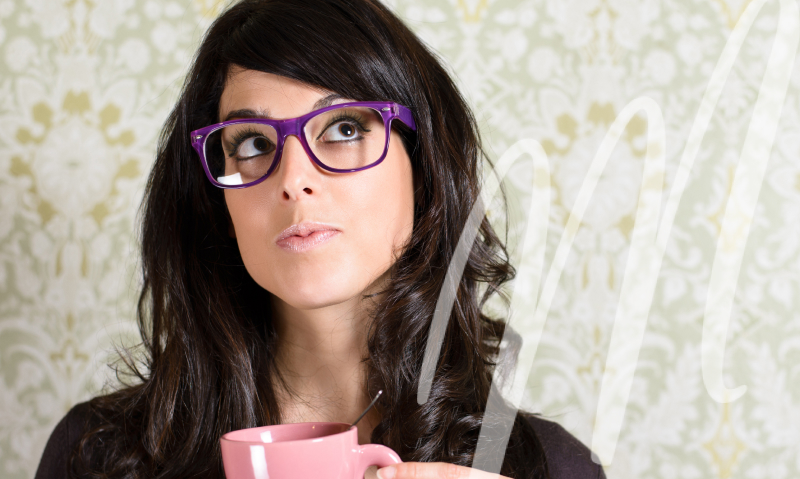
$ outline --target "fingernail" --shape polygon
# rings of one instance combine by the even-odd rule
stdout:
[[[392,479],[395,477],[396,473],[395,467],[391,466],[388,466],[377,470],[377,474],[379,478],[380,479]]]

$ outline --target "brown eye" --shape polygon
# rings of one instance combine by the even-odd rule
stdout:
[[[268,150],[270,145],[268,141],[263,137],[258,137],[260,138],[255,138],[253,142],[253,145],[256,150],[262,151],[266,151]]]
[[[355,133],[355,130],[351,125],[347,124],[342,124],[339,128],[339,132],[343,135],[347,137],[348,137]]]
[[[258,136],[256,137],[250,138],[242,142],[237,151],[237,156],[241,159],[245,159],[255,157],[272,151],[273,147],[272,143],[266,138],[262,136]]]
[[[359,132],[359,125],[353,123],[349,121],[341,121],[332,125],[331,125],[321,138],[325,142],[329,142],[333,143],[338,142],[361,139]],[[362,129],[361,129],[363,131],[367,131]]]

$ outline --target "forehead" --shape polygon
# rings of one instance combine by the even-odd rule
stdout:
[[[219,110],[219,120],[223,119],[232,111],[246,109],[261,111],[273,118],[288,118],[302,115],[312,110],[312,106],[320,99],[331,94],[328,90],[278,75],[232,66],[228,72],[225,85],[220,99]]]

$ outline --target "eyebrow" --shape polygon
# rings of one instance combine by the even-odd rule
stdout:
[[[228,121],[234,119],[272,119],[268,109],[240,109],[229,112],[223,121]],[[337,93],[332,93],[327,96],[322,98],[315,103],[312,108],[312,111],[327,107],[331,105],[336,100],[346,98]]]

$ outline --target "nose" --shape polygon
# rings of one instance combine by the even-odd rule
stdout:
[[[281,200],[286,201],[296,201],[306,196],[313,195],[317,189],[319,178],[319,172],[313,161],[306,152],[298,137],[294,135],[288,135],[284,142],[281,157],[275,173],[279,180]]]

